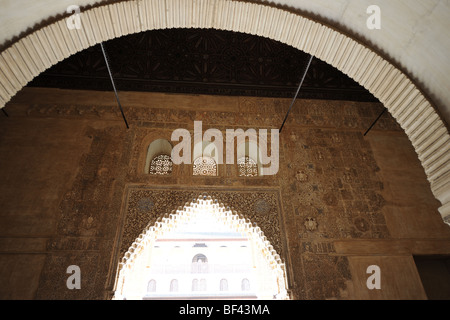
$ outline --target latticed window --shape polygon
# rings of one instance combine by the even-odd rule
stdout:
[[[195,160],[193,166],[193,175],[214,176],[218,175],[217,174],[217,165],[214,159],[209,157],[200,157],[196,159]]]
[[[238,175],[240,176],[244,176],[251,177],[258,176],[258,168],[256,162],[252,159],[246,156],[246,157],[239,158],[237,162],[238,168]]]
[[[171,174],[173,166],[173,164],[170,156],[162,154],[157,156],[152,159],[150,166],[149,173],[155,175],[167,175]]]

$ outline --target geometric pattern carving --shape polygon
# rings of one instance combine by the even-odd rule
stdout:
[[[238,170],[238,175],[241,176],[251,177],[258,176],[258,168],[256,162],[252,159],[246,156],[237,160]]]
[[[172,172],[173,164],[170,156],[162,154],[153,158],[151,162],[150,167],[149,173],[155,175],[168,175]]]
[[[209,157],[200,157],[196,159],[195,160],[193,166],[193,175],[195,176],[199,175],[206,176],[217,176],[217,167],[216,163],[214,159]]]
[[[266,200],[262,199],[258,199],[255,203],[254,208],[256,213],[261,214],[266,214],[270,213],[271,207],[269,203]]]

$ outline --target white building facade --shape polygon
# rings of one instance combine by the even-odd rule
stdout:
[[[143,299],[176,298],[195,298],[256,299],[257,278],[254,254],[247,238],[231,238],[187,239],[166,239],[157,241],[153,249],[152,257],[145,277],[146,281],[142,283]]]

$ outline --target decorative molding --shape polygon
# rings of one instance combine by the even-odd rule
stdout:
[[[283,109],[291,100],[276,98],[240,97],[241,110],[246,112],[217,111],[213,110],[206,111],[182,110],[174,108],[167,108],[147,106],[138,106],[128,105],[123,107],[129,121],[142,127],[146,124],[156,127],[171,124],[174,129],[179,127],[181,122],[190,126],[194,120],[208,122],[209,126],[224,127],[235,122],[237,118],[246,127],[275,127],[275,123],[281,123],[284,116]],[[302,127],[326,127],[340,129],[350,129],[365,131],[384,107],[379,103],[359,103],[353,106],[354,102],[332,101],[326,104],[312,100],[303,100],[298,108],[294,108],[291,112],[292,117],[288,118],[289,122]],[[106,106],[93,105],[49,104],[45,103],[28,105],[23,112],[16,111],[15,116],[62,118],[81,118],[112,120],[121,120],[121,114],[116,105]],[[395,131],[402,130],[394,118],[386,113],[376,124],[376,130]],[[293,131],[290,137],[293,143],[297,138]],[[259,109],[253,110],[253,105],[258,105]],[[148,98],[152,97],[150,92]]]

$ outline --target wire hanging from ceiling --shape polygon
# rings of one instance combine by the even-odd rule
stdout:
[[[109,63],[109,61],[104,47],[102,41],[100,44],[103,54],[104,58],[108,71],[111,81],[116,98],[119,107],[124,121],[128,130],[129,127],[128,123],[127,121],[122,107],[120,101],[116,87],[114,81]]]
[[[291,110],[298,95],[303,84],[305,78],[314,56],[310,54],[310,58],[307,65],[304,73],[297,90],[295,95],[293,99],[285,117],[281,126],[279,130],[279,133],[281,133],[285,123]]]

